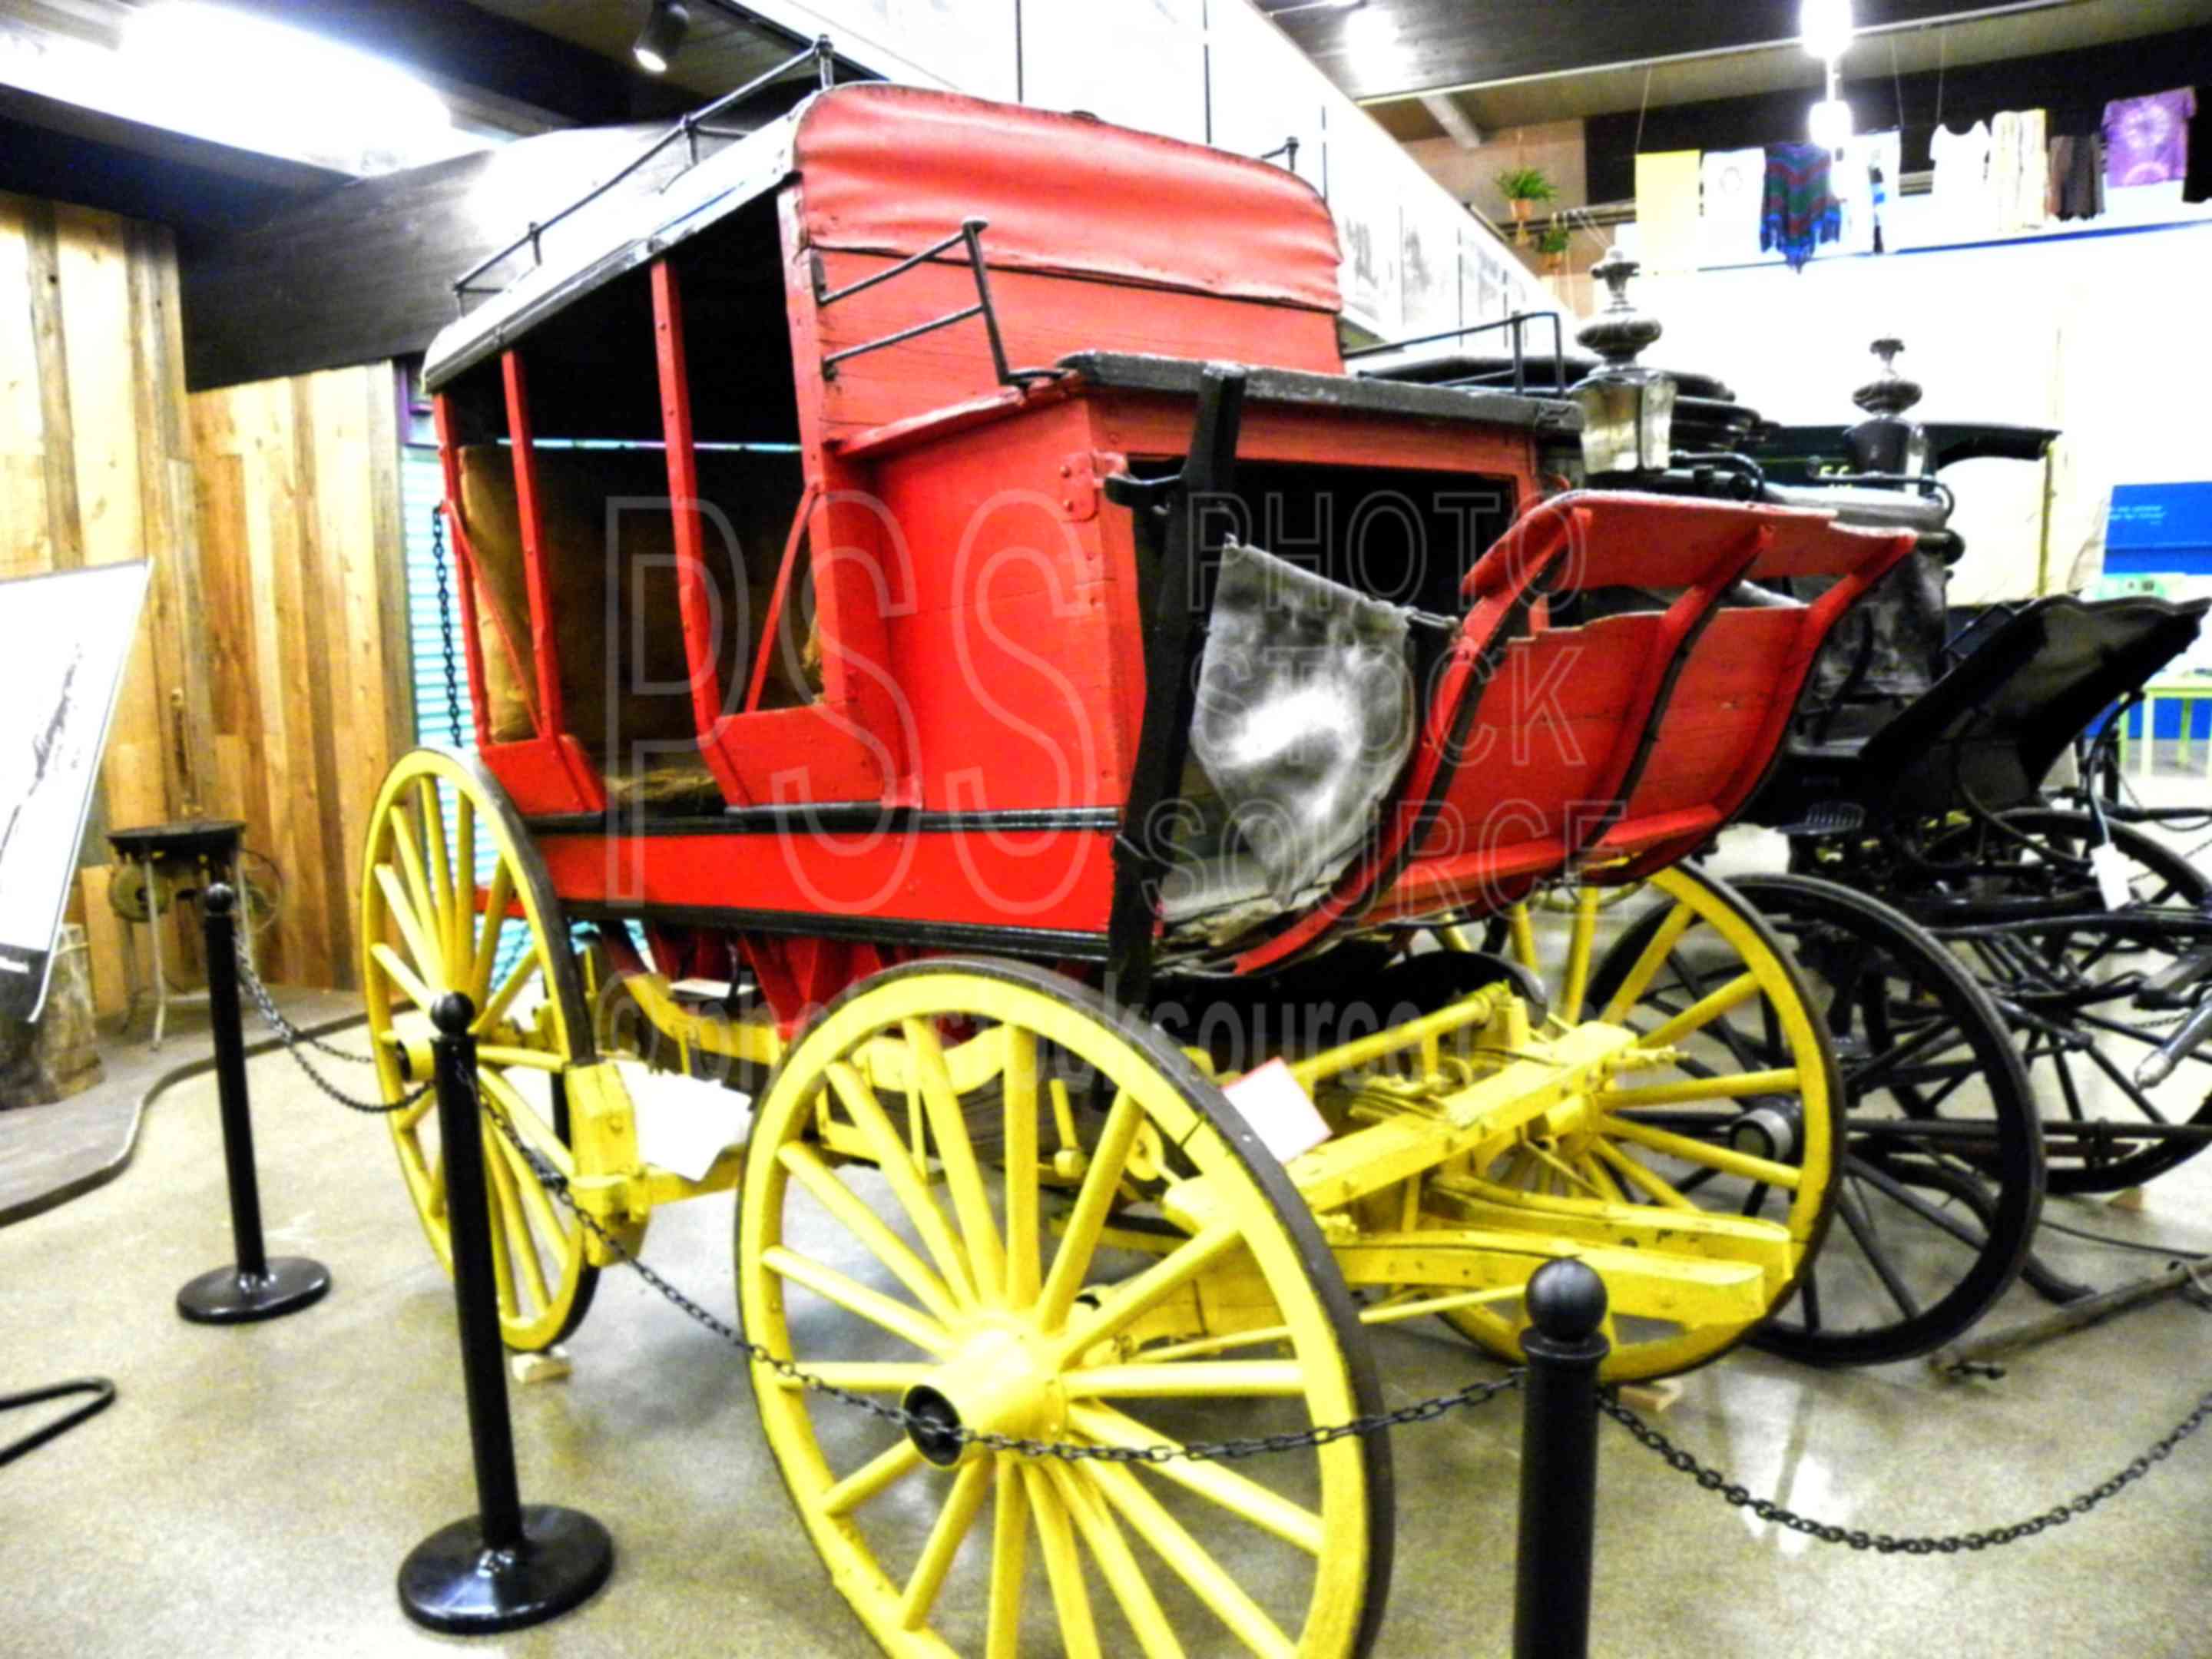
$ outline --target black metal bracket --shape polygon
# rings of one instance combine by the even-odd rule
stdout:
[[[1563,322],[1558,312],[1520,313],[1504,319],[1356,349],[1342,354],[1346,362],[1447,340],[1464,340],[1492,331],[1511,330],[1513,340],[1513,392],[1528,396],[1526,331],[1528,325],[1548,325],[1552,332],[1554,395],[1564,395],[1566,390]],[[1460,390],[1486,384],[1488,376],[1439,383]]]
[[[812,267],[814,297],[818,310],[890,281],[943,255],[957,246],[964,246],[977,292],[977,304],[941,317],[823,356],[821,365],[823,380],[835,380],[837,366],[847,360],[895,346],[978,317],[984,320],[997,381],[1002,386],[1023,386],[1034,380],[1059,379],[1070,371],[1058,368],[1013,368],[1009,366],[981,240],[988,221],[973,216],[964,221],[960,228],[936,243],[890,267],[836,290],[824,289],[825,272],[817,254]]]
[[[1146,697],[1136,753],[1125,799],[1122,830],[1114,842],[1115,886],[1108,927],[1109,991],[1126,1006],[1142,1008],[1149,1000],[1157,908],[1154,892],[1169,864],[1153,820],[1158,806],[1179,794],[1196,698],[1194,671],[1206,643],[1212,583],[1223,544],[1206,533],[1207,507],[1232,490],[1248,374],[1239,366],[1208,363],[1201,374],[1192,443],[1182,469],[1171,477],[1147,481],[1117,473],[1103,482],[1107,499],[1133,512],[1138,537],[1158,548],[1155,592],[1145,637]]]

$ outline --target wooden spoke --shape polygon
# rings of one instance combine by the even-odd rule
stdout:
[[[876,1152],[878,1167],[910,1219],[956,1302],[964,1307],[975,1305],[979,1299],[963,1255],[943,1212],[921,1180],[905,1144],[866,1081],[854,1066],[840,1062],[827,1067],[829,1079],[840,1101]]]
[[[848,1231],[901,1281],[924,1307],[940,1322],[949,1325],[959,1316],[948,1287],[879,1217],[838,1177],[811,1145],[793,1141],[777,1153],[783,1164]]]
[[[1161,1504],[1129,1468],[1102,1462],[1090,1471],[1106,1498],[1154,1552],[1254,1654],[1270,1659],[1294,1659],[1296,1645],[1220,1565]]]
[[[1113,1285],[1097,1310],[1073,1322],[1058,1340],[1054,1348],[1064,1364],[1110,1337],[1182,1287],[1243,1242],[1239,1229],[1231,1221],[1213,1224],[1131,1279]]]
[[[486,1193],[493,1262],[499,1304],[502,1319],[514,1322],[523,1316],[517,1297],[514,1267],[507,1243],[506,1230],[492,1184],[487,1181]]]
[[[921,1629],[933,1608],[953,1558],[971,1528],[990,1487],[994,1462],[978,1457],[963,1466],[930,1533],[902,1597],[899,1614],[901,1626],[908,1631]]]
[[[778,1245],[763,1258],[763,1266],[926,1352],[940,1355],[951,1352],[956,1344],[944,1327],[919,1311],[858,1283],[837,1270]]]
[[[544,970],[544,960],[533,948],[520,956],[498,989],[477,1012],[470,1030],[479,1037],[495,1028],[521,991]]]
[[[384,970],[416,1006],[428,1013],[436,999],[430,990],[389,945],[379,940],[371,946],[372,954]]]
[[[1586,996],[1601,897],[1600,889],[1586,884],[1576,890],[1576,906],[1564,982],[1558,1013],[1564,1023],[1571,1025],[1580,1024]]]
[[[1143,1117],[1141,1108],[1127,1094],[1118,1097],[1109,1112],[1038,1298],[1036,1318],[1047,1330],[1063,1322],[1086,1275]]]
[[[1512,906],[1508,914],[1510,943],[1513,954],[1518,964],[1532,972],[1540,971],[1541,965],[1529,907],[1524,902]]]
[[[1136,1358],[1135,1364],[1164,1364],[1269,1343],[1290,1341],[1293,1334],[1287,1325],[1279,1324],[1218,1335],[1195,1339],[1144,1350]]]
[[[990,1570],[985,1659],[1018,1659],[1018,1638],[1023,1589],[1026,1565],[1027,1505],[1023,1463],[1010,1455],[999,1453]]]
[[[1103,1659],[1072,1523],[1064,1503],[1042,1469],[1026,1462],[1021,1467],[1030,1507],[1035,1515],[1066,1659]]]
[[[509,1066],[558,1073],[567,1069],[568,1062],[561,1057],[541,1049],[487,1044],[478,1047],[477,1057],[481,1064],[489,1066]]]
[[[448,959],[457,969],[472,961],[476,915],[476,821],[474,800],[465,791],[458,794],[455,825],[456,848],[453,870],[453,907]]]
[[[477,933],[475,955],[466,990],[473,1005],[481,1008],[488,998],[508,906],[513,897],[513,870],[503,859],[495,870]]]
[[[1182,1659],[1182,1649],[1117,1525],[1085,1475],[1063,1463],[1051,1462],[1044,1466],[1084,1540],[1089,1545],[1146,1659]]]
[[[1071,1397],[1210,1398],[1263,1396],[1297,1397],[1304,1390],[1302,1368],[1293,1360],[1271,1361],[1135,1364],[1094,1367],[1065,1373],[1060,1380]]]
[[[494,1126],[489,1126],[489,1139],[513,1176],[524,1206],[541,1236],[557,1249],[563,1247],[572,1230],[565,1226],[537,1176],[509,1139]]]
[[[544,1310],[551,1302],[539,1251],[531,1233],[514,1174],[502,1153],[506,1150],[504,1138],[489,1121],[483,1125],[483,1157],[494,1201],[492,1206],[505,1233],[510,1261],[521,1269],[522,1287],[529,1291],[532,1312]]]
[[[902,1436],[896,1442],[848,1477],[829,1488],[819,1503],[823,1512],[833,1517],[847,1516],[921,1466],[921,1455],[911,1440]]]
[[[399,878],[389,863],[380,863],[375,868],[375,878],[383,890],[391,919],[398,929],[416,963],[429,979],[443,982],[442,961],[424,929],[426,918],[415,909]]]
[[[1635,1006],[1697,917],[1691,905],[1678,902],[1667,916],[1644,951],[1638,957],[1602,1012],[1601,1018],[1608,1023],[1623,1024],[1629,1011]]]
[[[908,1019],[902,1027],[911,1052],[918,1091],[921,1096],[963,1236],[975,1286],[985,1302],[1002,1301],[1007,1264],[989,1199],[938,1033],[928,1020]]]
[[[1631,1121],[1608,1116],[1604,1120],[1601,1133],[1690,1163],[1795,1193],[1802,1183],[1802,1172],[1795,1166],[1741,1152],[1713,1142],[1703,1141]]]
[[[1689,1198],[1644,1164],[1626,1156],[1601,1136],[1590,1142],[1593,1152],[1609,1166],[1658,1203],[1674,1208],[1687,1210],[1697,1208]]]
[[[1325,1540],[1322,1517],[1222,1464],[1180,1459],[1144,1466],[1157,1476],[1179,1485],[1228,1510],[1261,1530],[1311,1555],[1319,1556]],[[1083,1435],[1103,1444],[1136,1448],[1177,1443],[1110,1407],[1078,1405],[1070,1407],[1070,1422]]]
[[[479,1084],[516,1132],[530,1143],[532,1151],[551,1164],[562,1176],[573,1176],[576,1168],[574,1155],[514,1087],[495,1071],[480,1071]]]
[[[392,841],[404,878],[406,893],[412,902],[394,902],[395,917],[404,911],[414,919],[416,931],[410,942],[421,941],[417,958],[426,971],[442,981],[446,979],[444,957],[435,932],[440,913],[430,892],[421,851],[403,808],[397,818]]]
[[[435,935],[442,960],[457,969],[462,957],[453,943],[456,909],[452,878],[453,873],[446,836],[443,808],[435,781],[426,777],[418,783],[416,793],[422,828],[423,842],[428,854],[428,885],[436,927]]]
[[[1769,1094],[1792,1094],[1799,1090],[1801,1075],[1795,1066],[1726,1075],[1692,1078],[1680,1082],[1632,1087],[1608,1087],[1593,1097],[1593,1103],[1609,1112],[1718,1100],[1734,1100]]]
[[[1672,1046],[1759,994],[1760,988],[1756,974],[1747,970],[1685,1009],[1643,1037],[1644,1046],[1656,1048]]]
[[[1041,1283],[1041,1232],[1039,1222],[1039,1115],[1036,1044],[1033,1033],[1006,1027],[1002,1080],[1005,1129],[1002,1155],[1006,1224],[1006,1298],[1013,1306],[1024,1306],[1036,1299]]]

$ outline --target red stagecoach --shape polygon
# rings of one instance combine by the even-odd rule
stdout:
[[[543,1347],[573,1330],[615,1245],[635,1249],[654,1204],[738,1186],[738,1300],[750,1337],[842,1387],[929,1407],[974,1433],[1121,1446],[1341,1421],[1376,1408],[1379,1329],[1431,1311],[1497,1355],[1516,1355],[1534,1268],[1578,1255],[1608,1281],[1613,1376],[1656,1376],[1715,1358],[1790,1295],[1823,1229],[1836,1168],[1832,1068],[1820,1022],[1770,934],[1723,885],[1677,866],[1740,810],[1764,775],[1828,625],[1911,545],[1813,512],[1577,489],[1579,413],[1565,401],[1352,377],[1339,349],[1338,240],[1322,199],[1277,167],[1073,117],[874,83],[836,88],[734,140],[702,121],[678,131],[708,154],[651,196],[601,198],[531,238],[532,268],[445,331],[430,356],[477,753],[418,750],[386,782],[365,858],[365,978],[386,1097],[428,1076],[428,1006],[457,989],[476,1006],[503,1321],[512,1346]],[[1250,1465],[1076,1463],[902,1433],[756,1366],[761,1418],[809,1532],[870,1631],[891,1651],[1010,1653],[1025,1627],[1080,1650],[1355,1652],[1372,1638],[1389,1568],[1389,1453],[1354,1437]],[[640,1058],[741,1085],[712,1162],[678,1170],[641,1152]],[[1563,878],[1650,884],[1669,911],[1649,952],[1593,971],[1596,887],[1559,923],[1521,902]],[[394,1115],[403,1172],[434,1246],[447,1249],[435,1121],[420,1104]],[[1710,994],[1667,1012],[1646,1000],[1658,958],[1695,934],[1718,953]],[[1790,574],[1840,578],[1810,607],[1738,605],[1739,583]]]

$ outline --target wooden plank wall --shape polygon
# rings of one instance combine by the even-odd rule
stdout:
[[[213,748],[220,794],[248,824],[247,844],[276,860],[285,889],[269,969],[283,982],[343,988],[357,984],[356,872],[368,816],[386,770],[412,740],[413,718],[399,501],[397,386],[391,364],[374,364],[195,393],[187,399],[210,616]]]
[[[397,399],[388,363],[186,397],[175,252],[167,229],[91,210],[0,193],[0,578],[145,557],[155,574],[112,727],[102,776],[106,822],[116,827],[200,815],[246,819],[248,844],[278,860],[289,890],[262,963],[272,981],[334,988],[355,983],[354,874],[365,817],[392,756],[412,739],[398,496]],[[71,913],[91,933],[96,996],[104,1012],[123,1006],[125,930],[107,906],[107,867],[85,870]]]
[[[192,468],[186,434],[175,250],[167,229],[89,210],[0,193],[0,576],[17,576],[146,557],[154,564],[153,581],[112,725],[102,780],[106,822],[121,826],[188,815],[211,808],[210,696]],[[106,868],[86,870],[71,913],[91,933],[96,992],[104,1010],[122,1006],[123,932],[106,904]]]

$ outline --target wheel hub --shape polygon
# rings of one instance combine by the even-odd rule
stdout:
[[[1056,1437],[1065,1426],[1066,1397],[1057,1370],[1026,1329],[995,1327],[974,1335],[926,1381],[908,1389],[900,1403],[909,1417],[907,1435],[926,1461],[949,1468],[980,1454],[979,1449],[962,1431],[1042,1439]]]

